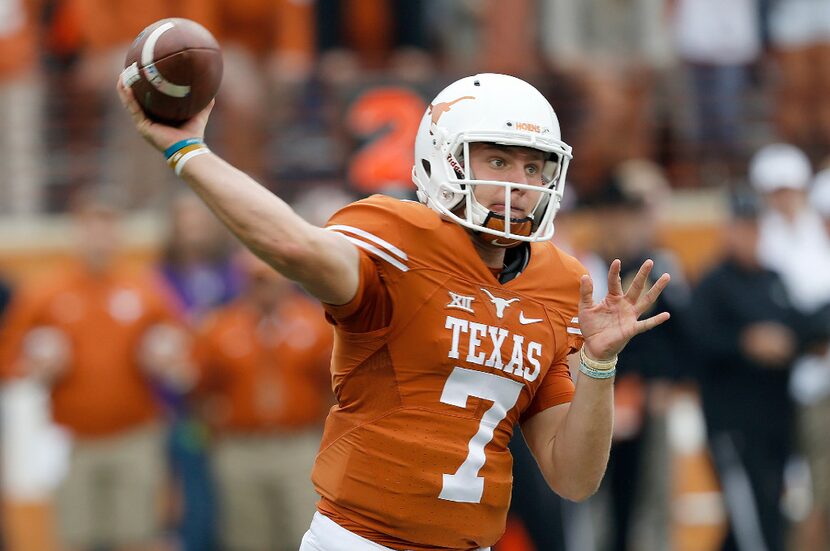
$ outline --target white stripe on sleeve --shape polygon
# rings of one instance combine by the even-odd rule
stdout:
[[[347,235],[341,234],[339,235],[355,245],[388,262],[395,267],[404,272],[408,271],[409,268],[403,263],[376,247],[359,239]]]
[[[388,242],[362,229],[344,225],[334,225],[326,228],[331,231],[356,235],[374,243],[404,261],[408,260],[408,256],[402,250]]]

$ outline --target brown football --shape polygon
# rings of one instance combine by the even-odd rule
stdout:
[[[169,18],[155,22],[147,27],[136,37],[126,56],[125,67],[121,77],[125,85],[131,87],[137,100],[150,119],[170,124],[178,124],[192,117],[206,107],[215,96],[220,86],[223,67],[219,44],[210,32],[201,25],[191,20],[182,18]]]

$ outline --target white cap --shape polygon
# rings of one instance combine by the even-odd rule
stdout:
[[[823,218],[830,218],[830,168],[821,171],[815,176],[809,196],[809,203]]]
[[[763,147],[751,159],[749,167],[749,181],[758,192],[766,193],[785,188],[794,189],[805,189],[813,175],[810,163],[807,157],[801,150],[794,146],[782,143],[775,143]]]

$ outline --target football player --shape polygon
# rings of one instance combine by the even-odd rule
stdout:
[[[611,440],[613,380],[616,357],[631,337],[668,320],[666,312],[639,321],[670,280],[665,273],[646,291],[645,282],[653,263],[646,260],[627,291],[621,287],[619,260],[613,261],[608,276],[608,295],[600,304],[591,301],[593,285],[583,266],[550,243],[572,149],[561,140],[557,117],[548,101],[530,84],[508,75],[480,74],[458,80],[439,93],[424,114],[416,139],[413,175],[420,203],[374,195],[341,209],[323,230],[303,221],[283,201],[207,149],[201,140],[211,107],[176,129],[147,120],[129,91],[119,82],[118,90],[140,133],[155,147],[167,153],[171,165],[245,245],[280,272],[300,283],[323,303],[336,334],[331,371],[337,403],[330,412],[312,478],[320,499],[317,512],[300,546],[303,551],[487,549],[503,534],[511,489],[511,458],[506,444],[518,422],[550,487],[566,499],[583,500],[595,492],[605,469]],[[580,352],[579,373],[574,385],[568,366],[568,355]]]

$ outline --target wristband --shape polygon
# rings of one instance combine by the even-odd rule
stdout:
[[[616,355],[610,360],[595,360],[590,358],[586,355],[583,347],[580,351],[580,361],[579,368],[581,372],[590,377],[596,379],[607,379],[615,376],[616,372],[616,366],[618,358]]]
[[[175,169],[176,165],[180,162],[182,158],[192,151],[200,149],[204,149],[208,146],[202,143],[195,143],[180,148],[167,159],[167,162],[170,167]]]
[[[196,144],[204,144],[204,140],[201,138],[188,138],[177,142],[168,147],[164,152],[165,159],[169,161],[174,154],[185,147],[190,146]]]
[[[174,155],[175,161],[169,164],[174,170],[176,176],[180,176],[185,164],[194,157],[211,152],[209,148],[203,144],[188,146],[186,153],[182,151],[180,157],[178,153]]]

